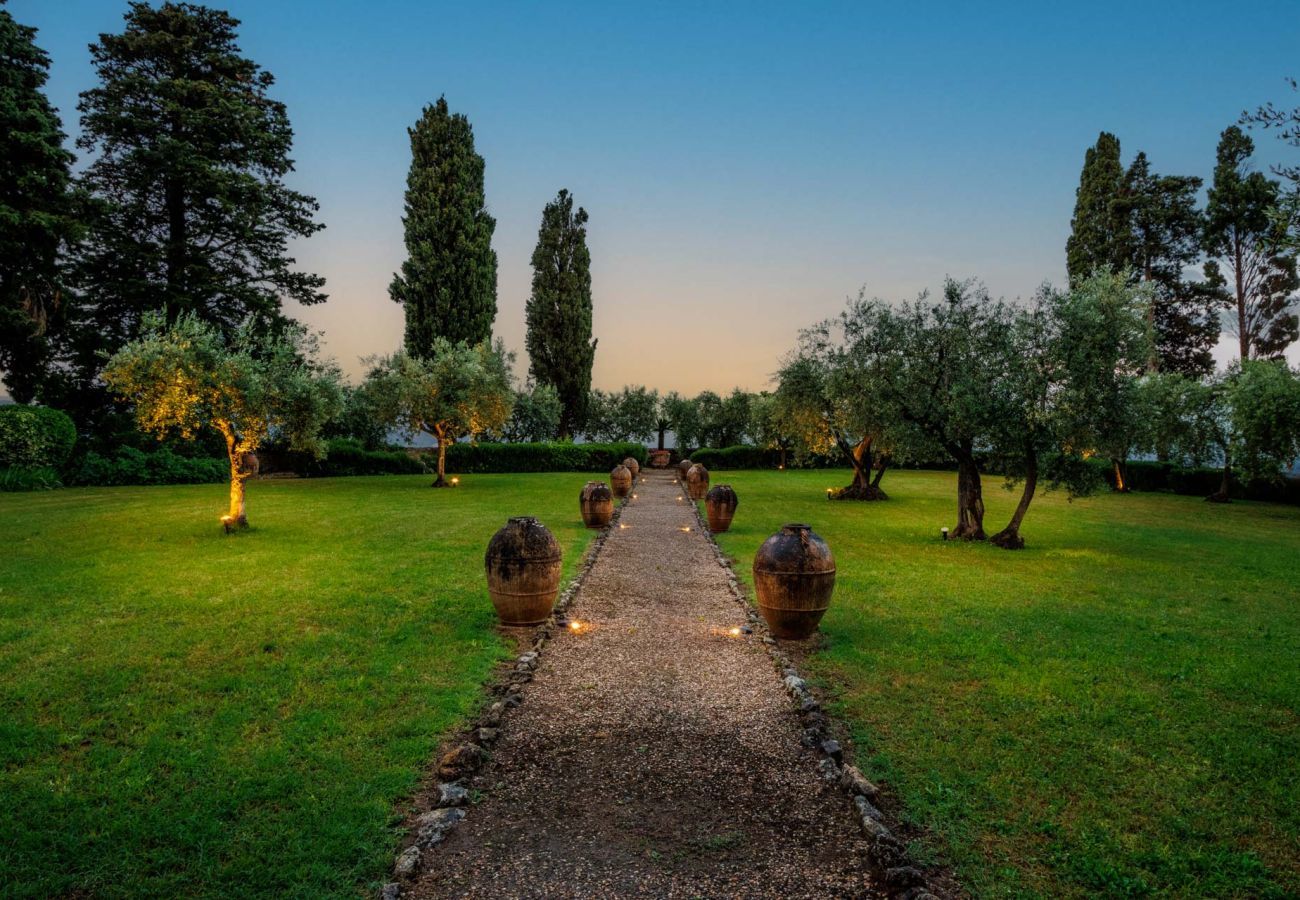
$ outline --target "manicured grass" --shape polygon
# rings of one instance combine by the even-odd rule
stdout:
[[[838,712],[852,724],[861,765],[895,792],[907,819],[931,832],[921,850],[954,865],[960,878],[977,896],[1296,896],[1300,885],[1300,508],[1260,504],[1209,505],[1195,498],[1153,494],[1103,495],[1070,503],[1058,494],[1037,500],[1022,531],[1030,546],[1021,552],[939,540],[939,527],[953,524],[955,475],[892,471],[882,482],[892,499],[882,503],[827,502],[824,489],[848,482],[846,474],[821,472],[716,472],[712,482],[733,484],[741,500],[732,531],[718,537],[745,579],[759,543],[784,522],[808,521],[831,545],[839,568],[836,595],[822,626],[827,645],[808,665],[838,696]],[[1004,525],[1016,500],[992,478],[985,487],[990,534]]]
[[[481,559],[489,537],[511,515],[537,515],[564,546],[567,578],[590,539],[579,518],[577,496],[588,475],[472,476],[455,490],[430,490],[426,476],[255,482],[249,487],[251,532],[228,537],[219,533],[225,486],[65,490],[0,498],[0,896],[356,896],[382,878],[392,861],[394,817],[445,733],[476,707],[489,669],[507,652],[485,590]]]

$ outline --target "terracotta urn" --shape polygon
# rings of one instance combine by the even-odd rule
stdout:
[[[580,493],[580,504],[581,512],[584,523],[588,528],[599,529],[608,525],[612,518],[614,509],[613,500],[613,493],[608,485],[603,482],[592,481],[586,484]]]
[[[630,471],[633,482],[634,484],[639,475],[640,469],[640,465],[634,457],[628,457],[623,461],[622,465]]]
[[[558,595],[562,565],[562,551],[559,543],[549,530],[534,517],[513,517],[491,538],[485,556],[485,566],[489,595],[501,621],[505,625],[522,626],[539,624],[548,618]]]
[[[694,464],[688,471],[686,481],[688,493],[691,500],[696,501],[704,499],[709,487],[709,472],[702,464]]]
[[[773,636],[782,639],[802,639],[812,634],[829,606],[835,583],[835,565],[832,553],[824,540],[804,524],[787,524],[763,543],[755,557],[752,571],[758,606]]]
[[[682,484],[685,485],[687,474],[693,464],[690,459],[683,459],[678,463],[679,479]]]
[[[710,531],[716,533],[728,531],[738,505],[738,498],[731,486],[726,484],[716,486],[709,490],[705,497],[707,519]]]
[[[631,491],[633,480],[632,474],[626,466],[620,464],[610,471],[610,485],[614,496],[621,499],[628,496]]]

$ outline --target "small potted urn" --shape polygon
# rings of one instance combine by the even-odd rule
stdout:
[[[696,501],[704,499],[709,487],[709,472],[702,464],[695,464],[688,470],[686,481],[688,493],[691,500]]]
[[[731,486],[723,484],[714,487],[705,495],[707,520],[710,531],[715,533],[724,532],[728,530],[738,505],[738,498]]]
[[[592,481],[587,483],[582,490],[580,496],[580,504],[581,512],[584,523],[588,528],[599,529],[609,524],[613,515],[613,493],[608,485],[603,482]]]
[[[689,458],[685,458],[678,463],[679,479],[682,484],[685,485],[688,471],[693,464]]]
[[[610,475],[610,484],[614,496],[621,499],[627,497],[631,491],[633,480],[633,476],[630,470],[624,465],[620,464],[612,469]]]
[[[485,566],[489,595],[502,624],[512,626],[536,625],[548,619],[558,595],[562,565],[562,551],[559,543],[549,530],[534,517],[514,517],[491,538],[485,556]]]
[[[764,542],[755,557],[752,571],[758,606],[773,636],[782,639],[804,639],[814,632],[830,603],[835,581],[835,563],[828,545],[806,524],[788,524]]]
[[[632,457],[628,457],[623,461],[622,465],[628,469],[634,484],[639,475],[640,469],[640,465],[636,459]]]

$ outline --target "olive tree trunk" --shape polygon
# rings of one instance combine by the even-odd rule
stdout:
[[[1230,503],[1231,461],[1225,449],[1224,458],[1224,462],[1219,489],[1205,498],[1205,501],[1219,503]]]
[[[241,448],[233,428],[228,425],[218,425],[225,439],[230,467],[230,485],[228,514],[222,517],[222,523],[228,532],[237,529],[248,528],[248,521],[246,512],[245,483],[252,471],[248,463],[249,453]]]
[[[846,440],[836,435],[836,445],[853,467],[853,478],[850,485],[830,494],[832,499],[869,501],[889,499],[884,491],[879,488],[879,481],[883,473],[883,467],[873,482],[871,474],[875,456],[872,449],[873,437],[863,436],[856,445],[850,446]]]
[[[957,488],[958,510],[958,522],[952,533],[953,539],[976,540],[985,540],[986,536],[983,526],[984,507],[980,472],[972,451],[968,448],[956,448],[953,454],[958,460],[958,483]]]
[[[431,486],[436,488],[451,487],[450,483],[445,477],[446,454],[447,436],[445,430],[440,427],[436,427],[430,431],[436,441],[437,455],[437,477]]]
[[[1114,490],[1121,493],[1127,493],[1131,490],[1128,476],[1127,459],[1123,458],[1112,458],[1113,473],[1115,481]]]
[[[1013,550],[1024,549],[1025,543],[1019,532],[1020,527],[1035,494],[1038,477],[1038,460],[1037,453],[1031,450],[1026,450],[1025,459],[1025,476],[1021,498],[1008,525],[989,539],[991,543],[1004,549]]]

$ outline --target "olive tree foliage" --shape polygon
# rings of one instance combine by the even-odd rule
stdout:
[[[375,362],[364,386],[381,421],[411,437],[423,432],[434,438],[437,448],[437,476],[433,487],[449,487],[444,468],[448,444],[501,430],[510,418],[514,397],[510,377],[510,359],[499,341],[495,346],[485,341],[473,346],[435,336],[422,358],[400,352]]]
[[[1146,282],[1134,284],[1123,275],[1100,270],[1078,284],[1074,289],[1053,299],[1054,313],[1062,332],[1058,338],[1059,354],[1066,378],[1062,388],[1068,392],[1060,402],[1070,404],[1062,412],[1074,418],[1070,425],[1075,440],[1111,461],[1117,491],[1128,491],[1127,460],[1141,442],[1147,421],[1140,402],[1139,379],[1146,367],[1153,337],[1147,313],[1150,307],[1152,286]]]
[[[1170,406],[1168,431],[1181,454],[1195,464],[1221,463],[1223,476],[1219,488],[1205,499],[1213,502],[1230,503],[1230,488],[1234,474],[1246,481],[1276,481],[1300,456],[1300,375],[1280,360],[1249,360],[1237,363],[1210,382],[1183,384],[1176,406]]]
[[[614,392],[592,391],[588,411],[588,420],[583,432],[588,439],[601,441],[644,441],[657,431],[659,420],[660,399],[657,391],[638,385],[631,385]]]
[[[788,465],[788,455],[790,450],[795,447],[795,428],[793,423],[787,416],[782,400],[776,394],[765,391],[752,396],[750,413],[751,417],[750,432],[755,445],[765,449],[776,449],[781,452],[779,467],[783,469]]]
[[[539,442],[551,440],[557,432],[563,412],[563,404],[556,388],[548,384],[537,383],[530,380],[514,391],[514,401],[511,415],[501,430],[499,436],[509,442]]]
[[[871,378],[878,359],[861,344],[852,347],[848,336],[870,316],[858,321],[851,313],[866,312],[870,304],[862,296],[841,319],[827,321],[802,333],[799,347],[784,361],[777,375],[778,386],[772,401],[778,429],[790,435],[800,457],[839,453],[852,468],[854,477],[849,485],[830,495],[837,499],[874,500],[888,499],[879,485],[890,461],[889,418],[877,397]]]
[[[286,326],[280,336],[268,336],[264,331],[245,325],[228,338],[219,326],[202,321],[196,314],[185,313],[168,326],[160,314],[146,317],[143,335],[125,345],[109,359],[102,376],[109,389],[132,404],[139,428],[160,438],[172,433],[191,440],[201,429],[214,428],[224,439],[230,466],[230,505],[223,520],[227,528],[246,527],[245,481],[254,471],[252,455],[270,435],[284,438],[291,449],[323,455],[321,429],[341,408],[340,374],[333,362],[320,360],[318,340],[297,323]]]

